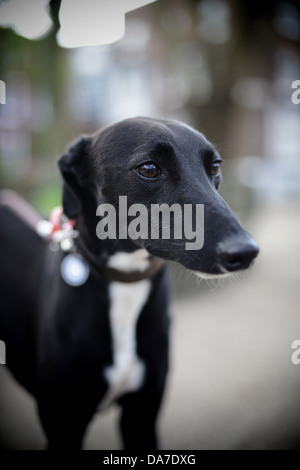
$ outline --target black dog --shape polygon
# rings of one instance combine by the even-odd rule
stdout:
[[[135,117],[105,128],[92,136],[80,138],[58,162],[64,180],[63,207],[67,218],[76,220],[75,257],[81,257],[88,274],[80,285],[74,286],[62,275],[62,265],[69,251],[51,251],[51,243],[38,235],[5,204],[0,208],[1,226],[0,239],[1,269],[0,286],[1,292],[0,339],[6,342],[7,363],[15,377],[36,397],[40,418],[51,448],[80,449],[86,428],[96,410],[116,400],[122,407],[121,430],[126,449],[154,449],[157,445],[155,424],[162,398],[168,366],[168,293],[166,275],[162,260],[174,260],[204,276],[217,276],[247,268],[258,252],[255,242],[245,231],[217,191],[221,179],[219,155],[203,135],[183,123]],[[100,204],[108,203],[119,209],[119,196],[127,196],[128,206],[140,202],[150,210],[152,204],[204,204],[204,247],[198,250],[186,250],[187,238],[177,239],[172,232],[169,240],[160,238],[99,240],[95,231],[100,218],[95,214]],[[117,221],[118,229],[123,230],[122,221]]]

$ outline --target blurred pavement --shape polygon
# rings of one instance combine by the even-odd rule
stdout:
[[[292,365],[291,358],[293,341],[300,338],[300,206],[273,206],[261,208],[246,226],[259,244],[261,252],[253,268],[238,279],[200,294],[195,284],[195,295],[174,301],[173,318],[171,370],[165,399],[159,422],[159,431],[161,438],[161,447],[165,449],[253,449],[300,448],[300,365]],[[36,416],[34,400],[10,378],[5,366],[0,366],[0,447],[16,449],[39,449],[44,447],[45,439]],[[87,435],[85,449],[120,449],[120,440],[117,427],[119,408],[113,407],[94,418]]]

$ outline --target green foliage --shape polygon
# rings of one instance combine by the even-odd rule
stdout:
[[[62,204],[61,195],[61,188],[60,184],[49,184],[42,187],[37,188],[32,191],[30,195],[30,201],[33,205],[44,217],[48,218],[50,213],[53,208]]]

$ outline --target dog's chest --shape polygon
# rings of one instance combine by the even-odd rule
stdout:
[[[139,316],[149,296],[150,288],[151,284],[149,280],[144,280],[137,282],[128,284],[116,282],[111,282],[109,287],[110,305],[110,321],[112,337],[113,351],[113,364],[105,369],[104,374],[109,386],[107,393],[101,403],[101,407],[106,406],[124,393],[136,390],[142,385],[145,371],[144,363],[138,358],[136,350],[136,327]]]

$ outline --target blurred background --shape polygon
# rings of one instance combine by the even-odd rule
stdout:
[[[230,0],[160,0],[126,13],[126,32],[121,39],[111,44],[87,47],[63,48],[57,42],[60,0],[53,0],[48,3],[54,26],[48,35],[38,40],[26,39],[9,28],[0,26],[0,78],[6,86],[0,105],[0,185],[18,191],[46,217],[54,206],[61,204],[61,184],[55,161],[74,138],[126,117],[141,115],[182,120],[202,132],[216,145],[224,161],[221,193],[259,244],[261,252],[253,269],[233,282],[219,283],[198,281],[186,270],[174,264],[169,267],[173,294],[173,341],[169,382],[159,424],[162,445],[164,449],[265,448],[300,448],[300,367],[291,363],[292,342],[300,337],[299,263],[300,259],[300,92],[297,104],[292,102],[293,82],[300,79],[300,8],[296,0],[271,2]],[[24,390],[16,386],[3,364],[0,368],[0,448],[43,448],[45,440],[36,416],[34,403]],[[94,420],[87,435],[86,449],[116,449],[121,447],[116,424],[119,409],[113,408]],[[29,8],[23,15],[34,16],[36,11]],[[0,25],[1,8],[7,1],[0,1]]]

